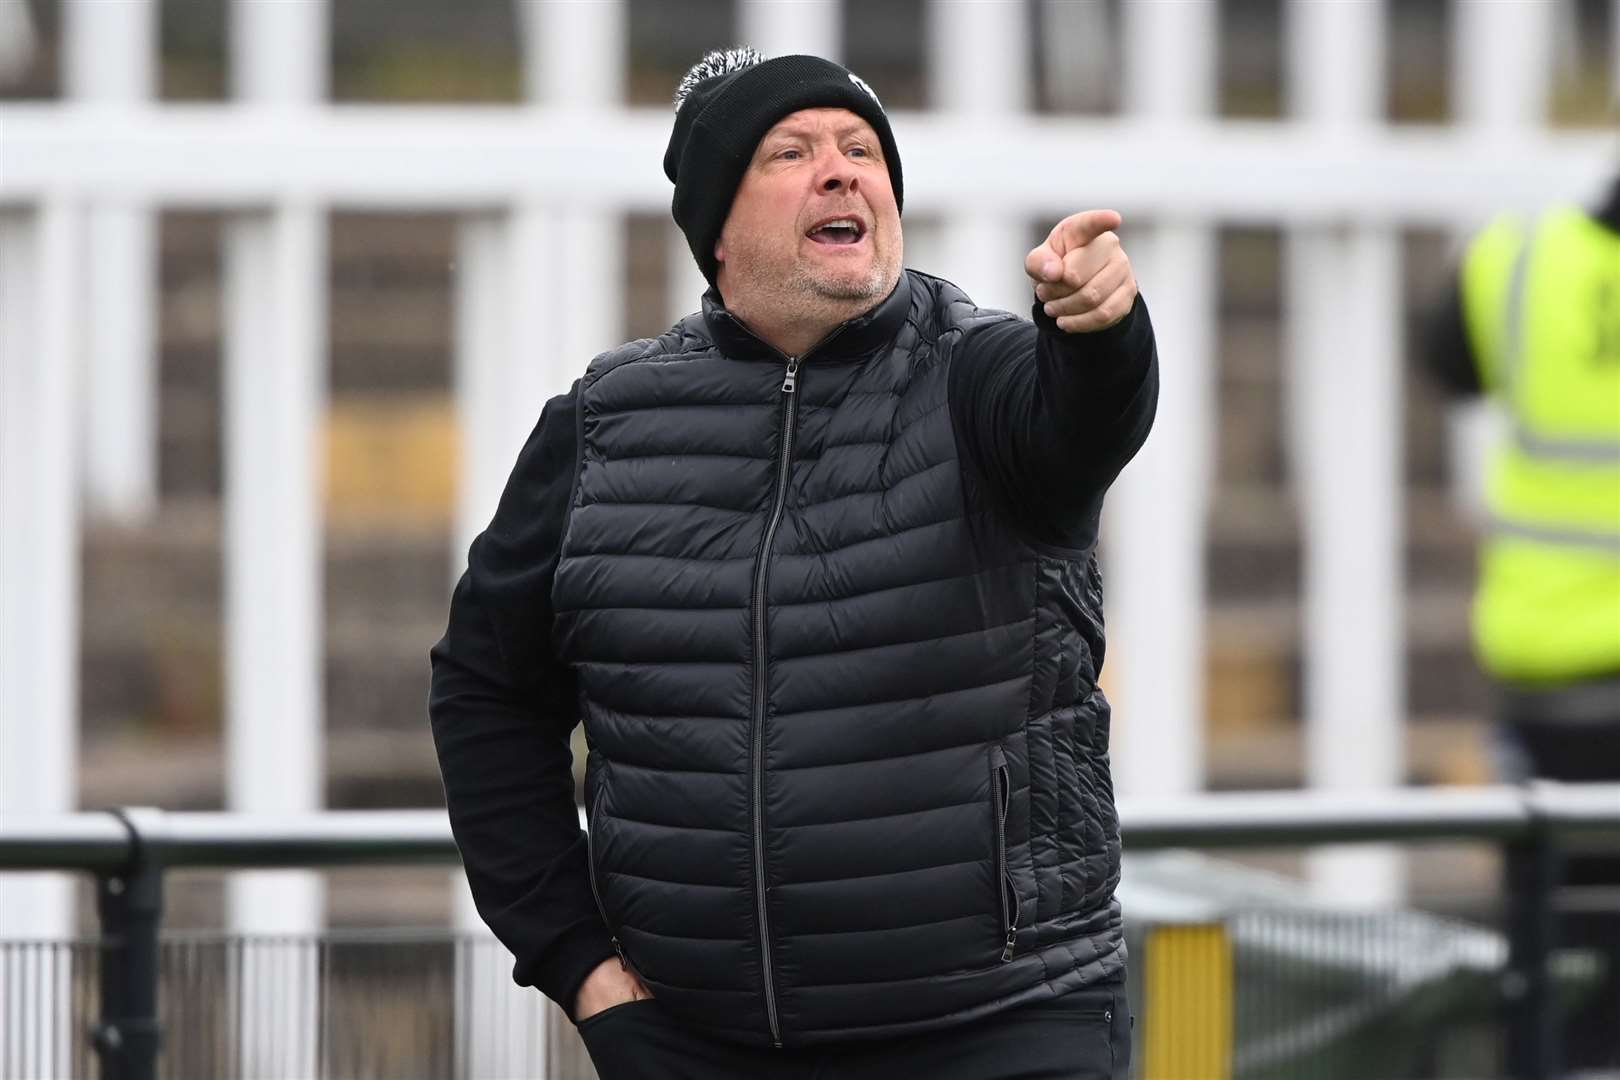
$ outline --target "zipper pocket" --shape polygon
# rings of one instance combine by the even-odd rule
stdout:
[[[1041,1012],[1051,1014],[1059,1014],[1068,1019],[1084,1021],[1089,1020],[1111,1023],[1113,1019],[1113,1009],[1107,1006],[1076,1006],[1066,1003],[1063,996],[1053,999],[1045,1000],[1023,1008],[1030,1012]]]
[[[990,750],[990,774],[995,823],[994,835],[997,877],[999,887],[1002,924],[1005,936],[1001,960],[1004,964],[1012,959],[1018,923],[1018,902],[1008,862],[1006,827],[1010,806],[1010,774],[1004,751],[999,745],[991,745]]]
[[[596,820],[597,808],[601,801],[599,794],[588,813],[586,821],[587,858],[589,882],[598,912],[608,932],[622,969],[629,970],[625,952],[607,916],[599,885],[595,854],[594,829]]]

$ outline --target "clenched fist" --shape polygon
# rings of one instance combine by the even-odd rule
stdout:
[[[1026,256],[1026,272],[1035,285],[1036,295],[1060,329],[1071,334],[1101,330],[1118,322],[1130,312],[1137,294],[1137,285],[1130,263],[1115,232],[1123,220],[1117,212],[1106,209],[1085,211],[1067,217],[1054,226],[1045,241]]]

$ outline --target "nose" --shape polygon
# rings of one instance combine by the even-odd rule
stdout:
[[[841,154],[837,154],[832,160],[820,183],[820,188],[824,194],[832,194],[844,191],[854,195],[858,190],[858,175],[847,159]]]

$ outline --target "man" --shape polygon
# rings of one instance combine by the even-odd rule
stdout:
[[[1508,779],[1620,780],[1620,181],[1617,177],[1605,201],[1589,213],[1573,206],[1553,208],[1531,220],[1503,214],[1478,234],[1467,248],[1455,286],[1431,329],[1429,356],[1439,380],[1457,395],[1489,394],[1508,414],[1511,435],[1491,460],[1489,532],[1482,546],[1472,623],[1475,652],[1495,685],[1497,724]],[[1567,1046],[1571,1067],[1620,1067],[1614,1024],[1620,1019],[1620,921],[1599,896],[1599,905],[1565,920],[1567,939],[1608,952],[1606,982],[1571,1019]],[[1577,857],[1568,864],[1568,882],[1575,887],[1620,885],[1620,857]]]
[[[1095,684],[1104,649],[1095,551],[1102,493],[1147,437],[1158,395],[1153,332],[1108,210],[1065,217],[1028,257],[1035,323],[976,307],[950,283],[902,268],[902,170],[892,131],[875,93],[854,75],[825,59],[714,52],[683,79],[664,169],[674,183],[673,214],[712,287],[696,313],[659,336],[599,355],[569,393],[547,403],[488,530],[475,541],[433,661],[432,720],[453,825],[480,912],[517,959],[514,975],[568,1009],[603,1077],[1125,1077],[1130,1053],[1118,882],[1119,843],[1108,764],[1108,705]],[[587,732],[586,835],[575,818],[567,734],[577,720]]]

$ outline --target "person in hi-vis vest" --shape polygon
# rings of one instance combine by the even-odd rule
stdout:
[[[1438,376],[1454,393],[1490,395],[1506,413],[1506,431],[1487,466],[1487,513],[1471,620],[1474,652],[1493,684],[1504,779],[1538,777],[1569,781],[1620,781],[1620,183],[1618,176],[1600,207],[1555,206],[1532,215],[1501,214],[1473,237],[1463,254],[1451,299],[1436,318],[1428,355]],[[1612,902],[1597,926],[1568,925],[1570,942],[1586,941],[1607,949],[1609,969],[1605,987],[1573,1018],[1565,1053],[1569,1065],[1620,1065],[1620,1041],[1613,1038],[1620,1011],[1620,918]],[[1565,878],[1571,885],[1620,886],[1620,855],[1571,858]]]

